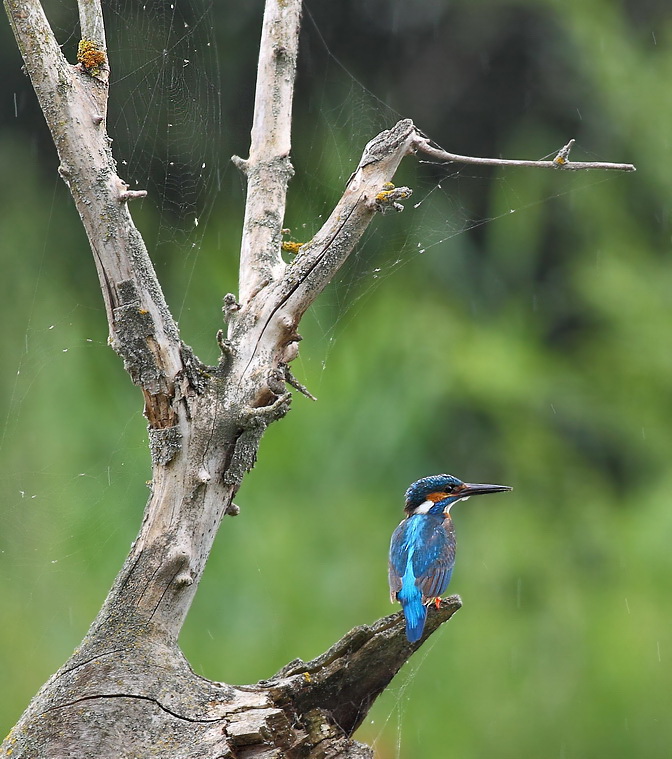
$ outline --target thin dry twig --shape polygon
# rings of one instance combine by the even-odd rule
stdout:
[[[519,167],[552,168],[552,169],[576,171],[581,170],[608,170],[630,172],[636,171],[636,167],[632,164],[604,162],[569,161],[569,153],[575,141],[571,140],[559,151],[553,160],[539,160],[541,161],[475,157],[456,154],[431,145],[428,138],[421,137],[414,143],[417,150],[439,161],[468,164]]]

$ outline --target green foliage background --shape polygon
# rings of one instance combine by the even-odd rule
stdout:
[[[197,672],[238,684],[266,677],[293,657],[311,658],[353,626],[387,615],[386,552],[408,482],[444,470],[468,479],[510,483],[516,492],[493,503],[469,502],[456,516],[460,547],[451,590],[461,593],[465,607],[402,672],[359,732],[384,757],[668,757],[672,743],[672,685],[670,443],[672,360],[668,338],[672,296],[670,255],[672,12],[664,0],[543,0],[400,3],[361,1],[309,8],[334,58],[315,54],[320,37],[307,19],[298,90],[294,157],[298,175],[292,187],[287,226],[316,228],[318,216],[334,201],[367,140],[394,120],[381,104],[371,133],[338,128],[357,117],[352,78],[333,63],[340,60],[368,89],[451,151],[538,158],[577,137],[576,158],[633,161],[635,175],[582,177],[538,172],[468,172],[444,184],[430,212],[379,218],[356,263],[307,319],[296,373],[320,399],[316,405],[297,396],[290,416],[267,431],[257,464],[237,498],[243,513],[223,526],[180,643]],[[5,22],[0,28],[0,173],[0,294],[2,499],[0,506],[0,730],[7,732],[42,682],[70,655],[95,615],[139,527],[150,471],[140,397],[106,343],[107,330],[91,256],[66,190],[56,176],[56,159]],[[178,244],[162,246],[154,261],[185,338],[205,360],[214,360],[221,297],[234,286],[243,197],[239,179],[227,171],[195,265]],[[240,8],[213,7],[222,79],[221,162],[246,151],[260,14],[259,1]],[[412,255],[403,240],[423,240],[423,224],[439,230],[459,208],[459,220],[502,217]],[[56,1],[49,9],[66,46],[76,43],[69,6]],[[401,176],[413,186],[439,180],[410,162]],[[155,229],[157,218],[148,203],[134,211],[144,231]],[[373,268],[389,269],[400,247],[404,266],[373,283]],[[328,89],[320,67],[325,59],[331,67]]]

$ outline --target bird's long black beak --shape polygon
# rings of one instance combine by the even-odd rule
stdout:
[[[474,495],[478,495],[498,492],[511,491],[512,487],[503,485],[489,484],[484,484],[464,483],[464,487],[459,492],[460,496],[467,497]]]

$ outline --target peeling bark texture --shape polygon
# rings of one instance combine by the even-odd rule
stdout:
[[[152,481],[140,531],[96,619],[72,657],[40,690],[0,748],[5,757],[32,759],[131,757],[209,758],[372,757],[372,751],[351,739],[372,703],[416,648],[461,606],[457,596],[444,600],[438,609],[430,608],[423,640],[411,646],[406,640],[400,611],[367,627],[357,627],[314,662],[293,661],[271,678],[251,686],[232,686],[195,676],[176,644],[222,518],[240,513],[233,500],[244,476],[255,464],[259,442],[267,426],[289,412],[291,399],[287,384],[312,397],[288,368],[298,353],[298,327],[303,314],[347,259],[376,213],[399,209],[412,190],[389,185],[402,158],[419,150],[443,162],[464,159],[435,147],[406,119],[371,139],[337,206],[314,238],[287,265],[281,255],[281,235],[287,185],[292,175],[290,125],[301,12],[301,0],[266,0],[249,159],[233,158],[248,182],[239,276],[239,296],[225,295],[223,311],[228,331],[216,331],[221,354],[218,366],[205,366],[182,340],[166,303],[144,243],[129,214],[128,203],[145,191],[131,191],[117,172],[106,127],[109,68],[100,0],[78,0],[82,39],[76,65],[65,60],[38,0],[4,0],[9,19],[60,159],[59,173],[69,187],[91,247],[109,323],[109,339],[131,378],[143,391],[152,462]],[[550,164],[567,168],[570,142]]]

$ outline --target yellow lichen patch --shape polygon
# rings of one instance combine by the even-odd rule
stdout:
[[[387,182],[382,185],[382,191],[377,194],[375,199],[379,202],[384,202],[388,200],[391,192],[395,189],[395,185],[391,182]]]
[[[290,241],[282,241],[281,246],[282,250],[293,254],[297,254],[301,247],[306,243],[302,243]]]
[[[394,211],[398,212],[403,211],[403,205],[398,201],[408,199],[412,194],[412,190],[407,187],[396,187],[392,182],[387,182],[382,185],[381,191],[376,194],[373,199],[372,208],[377,211],[383,213],[390,211]]]
[[[410,193],[396,190],[384,190],[376,195],[376,200],[380,203],[392,203],[392,198],[401,200],[405,200],[406,198],[410,197]]]
[[[92,76],[99,76],[101,72],[101,68],[107,61],[105,52],[99,49],[96,43],[91,40],[82,39],[78,44],[77,60],[81,65],[84,70]]]
[[[9,743],[14,744],[17,742],[17,738],[13,735],[14,731],[14,728],[12,728],[6,737],[3,743]],[[13,752],[13,746],[8,746],[5,752],[5,756],[10,756]]]
[[[376,195],[375,198],[379,203],[391,202],[392,200],[405,199],[410,197],[410,193],[401,188],[397,189],[393,183],[389,182],[383,184],[383,190]]]

